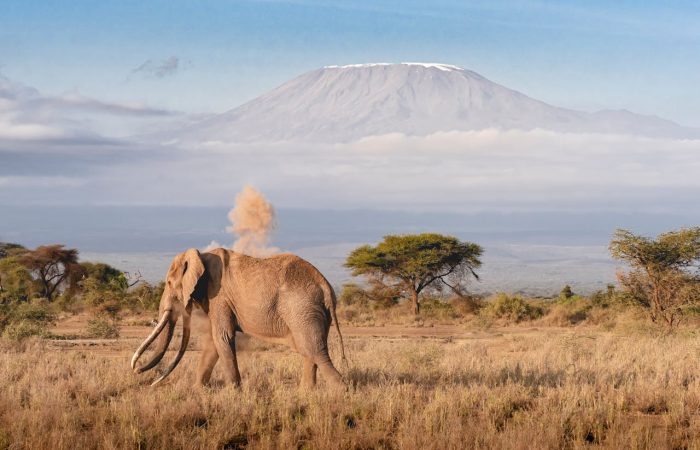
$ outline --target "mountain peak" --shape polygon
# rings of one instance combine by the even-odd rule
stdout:
[[[542,129],[571,133],[593,133],[630,134],[655,137],[700,138],[699,130],[682,127],[670,121],[623,111],[607,111],[591,113],[555,107],[493,82],[475,72],[452,65],[437,63],[369,63],[340,66],[328,66],[302,74],[267,93],[239,107],[201,122],[176,133],[175,141],[192,143],[203,142],[250,142],[295,141],[346,142],[369,136],[396,133],[415,136],[423,136],[438,132],[492,129],[509,130],[525,130]]]

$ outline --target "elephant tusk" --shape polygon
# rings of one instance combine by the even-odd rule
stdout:
[[[134,369],[136,368],[136,364],[138,360],[144,352],[152,343],[160,333],[161,333],[168,321],[169,311],[165,311],[162,317],[159,322],[151,333],[146,339],[139,347],[134,354],[131,360],[131,368]]]
[[[155,386],[165,379],[177,366],[182,358],[187,348],[190,336],[190,316],[187,314],[183,314],[183,331],[181,343],[180,347],[177,354],[175,358],[171,364],[163,374],[150,385]]]

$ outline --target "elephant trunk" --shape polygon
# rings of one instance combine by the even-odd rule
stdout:
[[[158,364],[166,352],[174,333],[177,317],[170,311],[165,311],[160,321],[154,330],[138,349],[132,359],[132,367],[137,374],[149,370]],[[136,368],[136,363],[140,357],[157,337],[158,341],[154,356],[148,363],[141,367]],[[167,328],[165,333],[162,331]]]
[[[183,327],[181,344],[177,354],[175,358],[165,372],[157,379],[150,386],[155,386],[165,379],[177,366],[182,358],[187,348],[189,342],[190,334],[190,321],[191,315],[186,311],[183,315]]]

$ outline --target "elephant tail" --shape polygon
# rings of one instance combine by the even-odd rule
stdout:
[[[330,309],[332,320],[335,324],[336,331],[339,337],[341,350],[341,357],[344,363],[347,364],[347,359],[345,354],[344,343],[342,334],[340,330],[339,323],[337,318],[336,309],[337,299],[333,288],[328,285],[329,291],[329,297],[330,303],[326,306]]]

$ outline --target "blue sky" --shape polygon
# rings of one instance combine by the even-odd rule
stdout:
[[[48,95],[75,93],[111,102],[142,102],[152,106],[189,112],[219,112],[236,106],[303,72],[324,65],[369,62],[431,61],[449,63],[472,69],[495,81],[559,106],[583,109],[624,108],[671,119],[685,125],[700,126],[700,4],[689,1],[644,2],[640,1],[447,1],[429,2],[405,1],[184,1],[180,0],[142,1],[51,1],[3,0],[0,15],[0,73],[13,80],[31,86]]]

